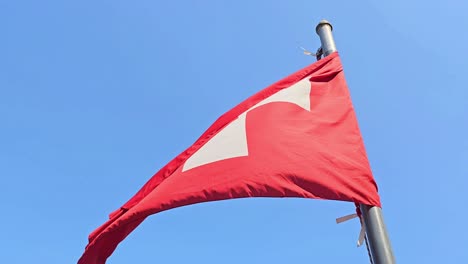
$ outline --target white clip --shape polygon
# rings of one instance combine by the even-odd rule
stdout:
[[[363,223],[362,218],[361,216],[361,227],[358,240],[357,243],[357,247],[359,247],[363,244],[365,237],[366,233],[365,226]]]
[[[337,218],[336,221],[337,224],[350,220],[359,216],[355,213],[353,214],[348,215],[341,217]]]
[[[317,55],[309,51],[302,47],[298,47],[301,49],[302,49],[304,54],[307,55],[311,56],[315,56]]]
[[[365,238],[366,230],[365,232],[365,227],[363,224],[363,220],[361,216],[360,219],[361,227],[357,243],[357,247],[360,247],[363,243]],[[358,215],[354,213],[354,214],[347,215],[336,219],[336,223],[339,224],[352,219],[358,217]]]

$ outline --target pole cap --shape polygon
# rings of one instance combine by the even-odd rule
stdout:
[[[324,19],[320,21],[316,27],[316,31],[317,35],[318,33],[319,28],[325,25],[329,25],[331,30],[333,30],[333,28],[332,24],[328,21]]]

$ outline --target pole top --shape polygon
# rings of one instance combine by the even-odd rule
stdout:
[[[325,25],[329,25],[331,30],[333,30],[333,28],[332,24],[328,21],[324,19],[320,21],[316,27],[316,32],[318,33],[319,28]]]

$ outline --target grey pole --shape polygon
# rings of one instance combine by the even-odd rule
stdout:
[[[323,20],[319,22],[319,23],[316,27],[316,33],[318,34],[320,38],[322,51],[324,56],[328,56],[329,55],[337,50],[336,47],[332,33],[332,26],[327,20]]]
[[[383,219],[382,211],[380,207],[364,205],[362,203],[360,206],[365,226],[366,234],[369,244],[373,262],[375,264],[394,264],[395,261],[390,242]],[[320,38],[322,51],[325,57],[337,50],[335,44],[332,33],[332,26],[327,20],[322,20],[316,27],[316,31]]]

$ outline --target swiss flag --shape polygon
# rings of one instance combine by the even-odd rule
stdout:
[[[161,169],[124,205],[110,215],[110,219],[89,235],[89,242],[78,264],[104,264],[119,243],[149,215],[173,208],[202,202],[247,197],[298,197],[337,200],[380,206],[377,187],[372,175],[345,80],[340,59],[336,52],[321,60],[264,89],[243,102],[219,118],[196,142]]]

